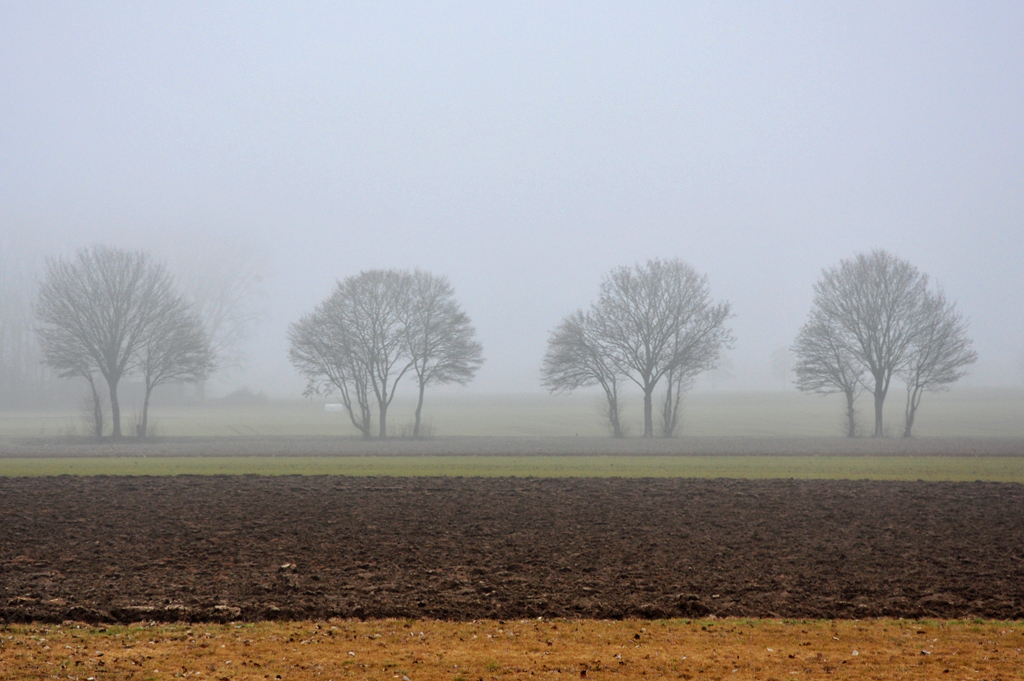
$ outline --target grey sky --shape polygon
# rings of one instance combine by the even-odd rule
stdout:
[[[435,3],[403,4],[49,3],[0,1],[0,232],[9,249],[39,255],[93,243],[146,247],[167,256],[204,248],[204,242],[248,241],[270,261],[269,316],[253,344],[246,384],[284,392],[302,387],[286,360],[285,327],[325,297],[336,279],[375,267],[419,267],[448,276],[478,329],[488,361],[471,390],[539,390],[536,377],[548,332],[564,314],[591,301],[606,270],[652,257],[682,258],[709,276],[714,295],[735,305],[734,388],[771,387],[770,352],[790,343],[807,312],[818,271],[860,250],[889,248],[934,277],[970,318],[980,360],[970,380],[976,384],[1020,384],[1016,358],[1024,343],[1024,3]]]

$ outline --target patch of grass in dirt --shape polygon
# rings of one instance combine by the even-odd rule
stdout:
[[[610,678],[658,676],[687,679],[719,678],[738,679],[870,678],[905,679],[1020,678],[1024,663],[1024,622],[890,621],[795,621],[724,619],[643,621],[539,620],[452,622],[409,620],[341,621],[203,625],[145,625],[99,628],[73,624],[0,627],[0,677],[15,679],[74,678],[199,679],[443,679]]]
[[[294,475],[501,477],[661,477],[769,479],[843,479],[1024,482],[1024,457],[874,456],[533,456],[360,456],[352,457],[120,457],[32,458],[0,459],[0,477],[75,475]]]

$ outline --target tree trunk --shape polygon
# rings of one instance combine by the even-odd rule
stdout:
[[[915,410],[911,410],[906,419],[905,424],[905,429],[903,435],[904,438],[912,438],[912,429],[914,421],[915,414]]]
[[[664,401],[662,418],[663,416],[663,437],[668,438],[672,436],[673,425],[672,421],[673,399],[673,385],[671,373],[669,373],[665,399]]]
[[[623,438],[624,434],[620,423],[618,406],[617,402],[617,398],[612,398],[609,403],[609,418],[613,433],[613,437],[619,439]]]
[[[368,400],[364,400],[357,397],[359,404],[362,425],[357,425],[361,433],[363,438],[368,440],[372,438],[372,415],[370,405]]]
[[[682,390],[682,383],[677,384],[672,379],[671,373],[668,378],[668,382],[665,399],[663,407],[663,432],[662,434],[664,438],[671,438],[676,437],[679,423],[679,411],[681,402]]]
[[[148,409],[152,387],[147,385],[145,391],[143,407],[142,420],[141,425],[137,434],[141,438],[146,438],[148,426]]]
[[[847,437],[852,438],[856,437],[856,429],[854,404],[855,396],[853,390],[847,390],[845,393],[847,405],[847,412],[848,428]]]
[[[653,426],[652,403],[652,394],[654,385],[644,390],[644,438],[653,438]]]
[[[598,380],[605,393],[607,404],[606,413],[612,432],[613,438],[620,438],[624,437],[619,418],[619,411],[617,399],[617,386],[613,383],[603,380]]]
[[[621,438],[624,436],[619,418],[619,412],[616,394],[606,388],[607,410],[607,415],[612,431],[613,438]]]
[[[101,401],[93,380],[90,375],[89,381],[92,397],[93,416],[94,436],[98,438],[103,436],[103,414]]]
[[[417,406],[415,412],[415,417],[413,433],[413,439],[419,438],[421,419],[421,412],[424,399],[425,385],[421,380],[419,387],[419,392]]]
[[[886,395],[882,378],[875,375],[875,389],[873,393],[875,414],[875,424],[874,437],[883,437],[883,406]]]
[[[120,411],[117,392],[118,379],[107,379],[110,395],[112,420],[112,439],[120,439],[122,435],[120,417]]]
[[[912,390],[908,390],[908,398],[905,413],[905,426],[903,436],[905,438],[912,438],[912,430],[916,414],[916,410],[919,405],[920,399],[920,388],[915,388]]]
[[[387,415],[388,405],[386,401],[379,401],[378,405],[379,407],[379,439],[387,439]]]

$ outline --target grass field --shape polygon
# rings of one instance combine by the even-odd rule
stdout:
[[[0,458],[0,476],[107,475],[337,475],[360,476],[424,476],[637,477],[845,479],[1024,482],[1024,457],[872,456],[433,456],[237,457],[154,457]]]
[[[483,679],[650,678],[769,680],[820,678],[843,679],[1008,679],[1024,677],[1024,623],[1012,622],[838,621],[719,620],[644,621],[540,620],[449,622],[392,620],[203,625],[139,625],[103,628],[81,625],[0,627],[0,678],[7,679],[254,679],[344,679],[477,681]]]
[[[475,395],[469,392],[429,395],[424,410],[424,421],[436,436],[526,436],[545,437],[606,435],[599,396],[585,394],[564,396],[530,395]],[[842,436],[844,430],[842,398],[805,395],[792,390],[773,393],[692,393],[684,399],[681,436],[796,437]],[[257,406],[226,406],[215,401],[188,407],[154,407],[150,416],[160,436],[352,436],[357,433],[342,413],[325,413],[323,401],[273,401]],[[1024,437],[1024,389],[962,389],[926,396],[917,419],[916,434],[922,437]],[[57,437],[88,434],[88,427],[82,414],[74,411],[41,411],[33,412],[0,412],[0,438]],[[397,399],[388,415],[394,436],[410,429],[414,404]],[[901,434],[903,395],[896,389],[887,400],[887,429],[894,438]],[[642,433],[640,404],[637,399],[628,399],[623,420],[633,434]],[[859,403],[862,422],[867,426],[872,407],[863,395]],[[130,432],[134,406],[123,406],[124,432]]]

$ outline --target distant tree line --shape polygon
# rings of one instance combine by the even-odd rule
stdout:
[[[104,403],[109,403],[113,437],[123,436],[117,386],[126,375],[139,378],[144,390],[142,417],[136,435],[147,435],[150,396],[156,387],[173,382],[202,383],[218,366],[240,362],[237,348],[261,314],[250,305],[262,279],[263,268],[247,257],[221,271],[190,277],[183,293],[166,267],[145,253],[98,246],[79,250],[71,257],[47,258],[32,309],[8,262],[0,273],[0,398],[12,404],[19,389],[45,385],[52,377],[81,379],[89,390],[93,433],[104,434]],[[847,436],[857,435],[855,401],[862,391],[873,395],[875,437],[884,435],[883,406],[894,379],[906,386],[903,435],[910,438],[924,393],[942,390],[961,378],[977,359],[963,314],[918,268],[882,249],[856,255],[824,270],[814,286],[813,306],[789,351],[775,350],[772,369],[780,376],[792,370],[798,390],[845,396]],[[643,395],[643,437],[672,437],[679,433],[682,398],[701,373],[721,371],[723,352],[735,342],[727,323],[732,315],[729,303],[712,299],[708,279],[680,260],[653,260],[612,270],[602,279],[595,302],[564,317],[550,334],[541,367],[541,384],[554,394],[598,386],[603,394],[608,427],[615,438],[627,435],[622,416],[623,389],[630,384]],[[470,383],[483,362],[482,347],[448,280],[425,271],[369,270],[339,281],[330,296],[288,328],[290,361],[307,380],[306,396],[338,394],[351,423],[365,437],[388,437],[388,410],[402,382],[413,382],[417,396],[413,437],[421,436],[425,391],[430,385]]]
[[[373,437],[373,406],[377,407],[377,436],[388,437],[388,411],[400,383],[407,375],[414,379],[418,396],[412,437],[421,435],[421,414],[427,385],[470,382],[483,362],[481,345],[475,340],[475,330],[455,299],[453,288],[447,279],[426,272],[390,269],[365,271],[338,282],[332,294],[315,309],[289,327],[290,361],[307,380],[306,396],[338,394],[352,423],[365,438]]]

